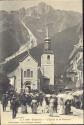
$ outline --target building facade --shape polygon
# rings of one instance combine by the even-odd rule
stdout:
[[[69,59],[69,63],[66,71],[67,73],[66,72],[68,79],[69,77],[72,81],[74,85],[75,83],[77,89],[78,88],[82,88],[83,86],[83,38],[81,37],[80,36],[78,44],[74,45],[74,48],[70,55]]]
[[[39,90],[48,89],[52,89],[52,86],[54,89],[54,54],[51,48],[51,40],[50,38],[46,38],[44,42],[44,50],[41,56],[42,57],[39,57],[41,61],[40,60],[40,65],[38,62],[37,58],[33,57],[32,53],[31,55],[30,52],[31,51],[26,51],[15,57],[12,62],[12,68],[14,63],[15,66],[14,60],[16,60],[16,65],[17,65],[13,70],[8,72],[7,74],[10,80],[10,84],[14,86],[17,91],[19,92],[23,89],[29,88],[27,89],[32,90]],[[9,62],[11,63],[12,58]],[[6,67],[8,67],[7,65]],[[9,71],[9,68],[8,69]]]
[[[42,76],[45,76],[44,80],[45,79],[47,79],[47,83],[48,83],[50,89],[52,89],[52,88],[54,85],[54,54],[51,48],[51,39],[47,37],[45,40],[44,48],[44,52],[41,57],[41,66]]]
[[[34,89],[32,90],[38,89],[38,63],[29,53],[27,56],[20,60],[19,61],[19,66],[12,72],[8,74],[8,76],[12,85],[13,85],[18,92],[20,92],[22,88],[23,89],[24,89],[28,87],[30,89]]]

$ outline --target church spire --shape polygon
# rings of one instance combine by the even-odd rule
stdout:
[[[46,38],[48,38],[49,37],[48,26],[46,26]]]
[[[46,32],[46,38],[44,40],[44,52],[49,52],[51,49],[51,39],[49,37],[49,29],[48,31],[49,27],[49,24],[46,24],[45,28]]]
[[[45,28],[46,34],[45,32],[46,36],[45,41],[49,42],[50,41],[52,40],[49,38],[49,24],[46,24]]]

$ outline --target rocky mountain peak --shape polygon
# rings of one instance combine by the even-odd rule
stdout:
[[[77,12],[60,10],[56,10],[52,7],[43,2],[41,2],[36,6],[30,7],[26,9],[24,8],[19,9],[21,10],[16,11],[12,11],[9,13],[5,11],[0,11],[0,61],[2,58],[6,58],[10,56],[11,56],[17,52],[19,51],[17,50],[25,51],[26,48],[30,48],[28,47],[31,46],[35,48],[36,46],[35,52],[40,53],[40,48],[38,52],[39,45],[43,44],[45,36],[45,24],[48,23],[49,25],[49,35],[52,39],[52,47],[54,52],[56,56],[55,58],[56,60],[56,64],[55,64],[58,69],[56,67],[56,71],[60,69],[62,71],[61,69],[64,67],[64,63],[66,62],[71,51],[73,47],[74,43],[73,41],[78,41],[77,38],[78,38],[81,25],[82,21],[81,14]],[[30,41],[32,42],[28,42],[28,40]],[[65,55],[65,59],[64,61],[64,57]],[[23,20],[24,24],[22,22]],[[62,67],[62,68],[59,67],[63,66]],[[67,47],[67,51],[66,49]]]

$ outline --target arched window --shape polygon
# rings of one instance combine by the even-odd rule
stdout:
[[[31,71],[31,77],[33,77],[33,71]]]
[[[28,76],[26,75],[26,71],[24,71],[24,77]]]
[[[33,71],[30,71],[30,69],[26,69],[28,70],[24,71],[24,77],[33,77]]]
[[[30,77],[30,69],[27,69],[27,77]]]
[[[50,55],[47,55],[47,60],[50,60]]]

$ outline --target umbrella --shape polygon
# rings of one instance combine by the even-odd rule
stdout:
[[[50,94],[46,94],[46,97],[50,97],[51,95]]]
[[[52,97],[56,97],[55,93],[54,95],[53,93]]]
[[[67,95],[65,94],[58,94],[57,97],[59,98],[63,98]]]
[[[68,100],[73,100],[73,96],[71,95],[66,95],[64,99],[66,100],[70,99]]]
[[[37,101],[36,100],[32,100],[32,103],[36,103]]]
[[[79,90],[81,91],[77,91],[73,93],[74,96],[78,96],[83,95],[83,90]]]

